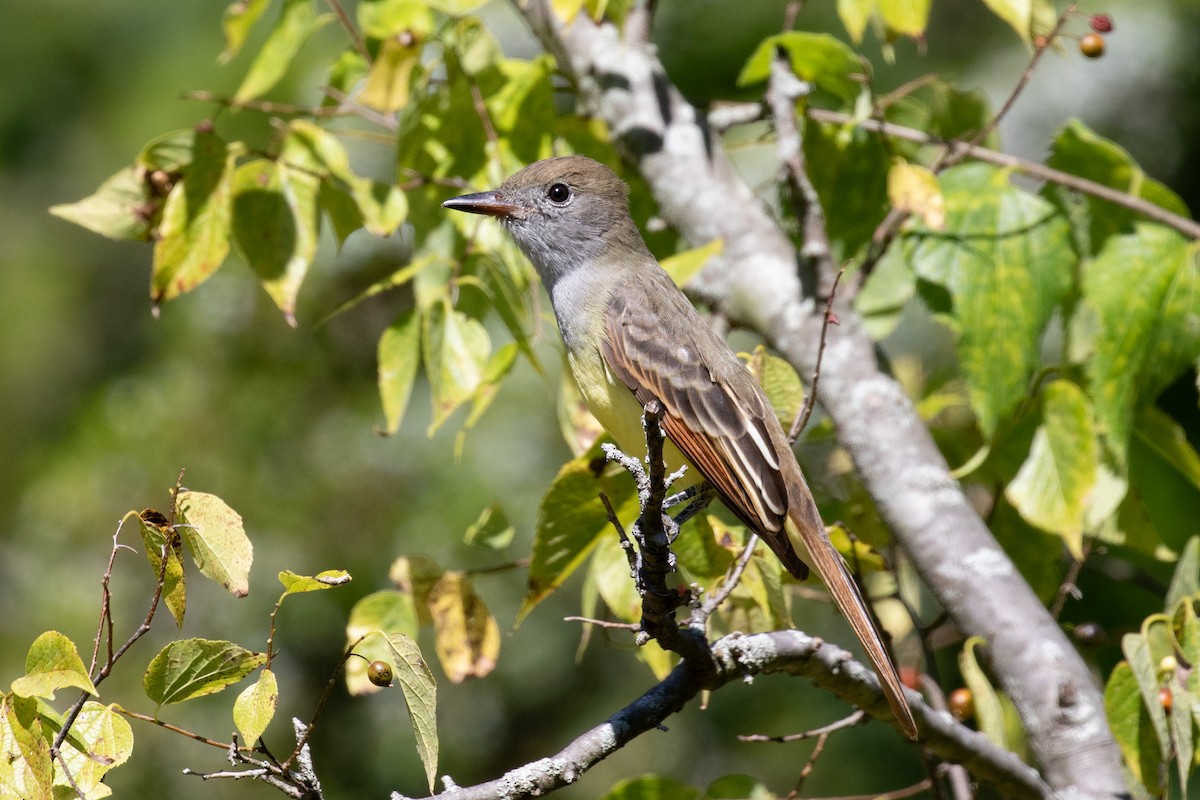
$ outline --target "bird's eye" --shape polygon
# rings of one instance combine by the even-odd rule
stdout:
[[[571,190],[567,185],[560,183],[555,183],[548,188],[547,195],[548,199],[555,203],[566,203],[571,197]]]

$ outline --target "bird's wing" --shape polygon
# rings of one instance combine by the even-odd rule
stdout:
[[[782,531],[787,509],[787,488],[780,473],[780,457],[768,426],[775,420],[773,411],[738,358],[695,314],[682,294],[669,295],[668,307],[650,307],[644,298],[663,294],[632,291],[617,291],[608,307],[601,352],[610,370],[632,391],[643,405],[656,398],[664,408],[663,427],[673,442],[715,488],[736,515],[759,533],[769,535]]]

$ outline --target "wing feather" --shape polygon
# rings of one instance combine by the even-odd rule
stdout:
[[[664,408],[663,428],[674,443],[716,489],[733,512],[757,532],[767,535],[782,531],[787,509],[787,489],[779,469],[780,458],[768,426],[775,415],[748,371],[727,346],[698,317],[688,301],[671,286],[671,292],[639,292],[632,286],[615,294],[608,309],[601,352],[610,370],[645,404],[656,398]],[[653,298],[672,307],[658,309]]]

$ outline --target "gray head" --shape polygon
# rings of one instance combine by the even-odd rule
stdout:
[[[580,265],[603,259],[605,264],[615,255],[620,262],[652,259],[629,214],[627,185],[606,166],[592,159],[580,156],[567,156],[539,161],[513,174],[496,190],[457,197],[443,202],[445,208],[493,216],[500,220],[535,267],[548,287],[552,288],[557,279]]]

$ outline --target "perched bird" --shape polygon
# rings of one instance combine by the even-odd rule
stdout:
[[[532,263],[547,288],[576,382],[591,412],[625,452],[636,453],[646,447],[641,419],[645,405],[656,399],[663,409],[662,425],[670,441],[664,453],[670,470],[688,462],[711,484],[731,511],[764,539],[791,574],[802,580],[809,574],[805,562],[813,564],[856,633],[878,673],[893,712],[908,736],[915,737],[915,724],[897,673],[862,597],[830,539],[784,431],[756,379],[723,340],[712,331],[650,253],[628,211],[628,187],[609,168],[587,157],[571,156],[538,161],[511,176],[496,190],[456,197],[443,203],[446,208],[496,217]]]

